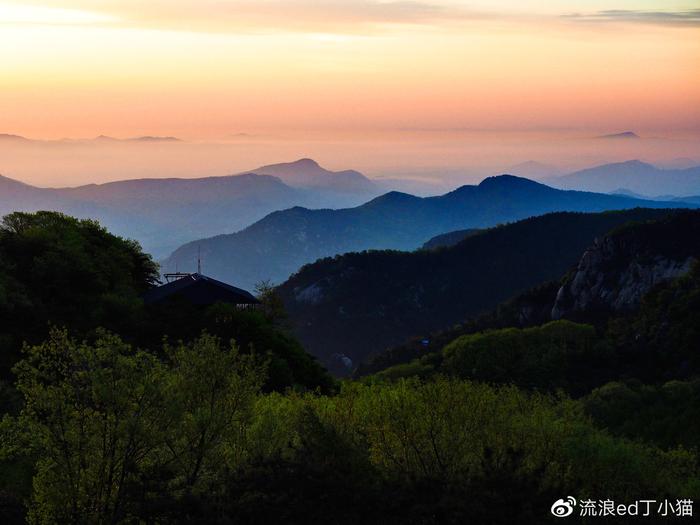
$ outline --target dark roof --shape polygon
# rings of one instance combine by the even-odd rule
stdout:
[[[182,297],[193,304],[202,305],[209,305],[219,302],[238,304],[259,304],[258,300],[247,291],[200,274],[195,273],[147,291],[143,296],[145,303],[150,304],[161,302],[175,296]]]

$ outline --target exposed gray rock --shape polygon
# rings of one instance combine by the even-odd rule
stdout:
[[[584,312],[593,309],[602,309],[614,312],[630,311],[638,306],[643,296],[655,285],[681,276],[689,271],[696,258],[692,256],[683,257],[676,259],[664,256],[647,254],[640,246],[624,244],[624,239],[607,236],[601,240],[596,239],[594,245],[584,253],[573,276],[559,290],[551,313],[552,319],[559,319],[576,312]]]
[[[323,290],[320,282],[315,282],[305,288],[295,289],[295,298],[298,302],[302,303],[313,304],[317,304],[323,301]]]

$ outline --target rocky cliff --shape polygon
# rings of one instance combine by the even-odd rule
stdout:
[[[627,226],[596,240],[592,246],[584,252],[576,269],[564,281],[557,294],[551,314],[553,319],[568,318],[594,313],[622,313],[632,311],[638,307],[643,296],[655,286],[686,274],[700,257],[700,212],[682,212],[661,221]]]

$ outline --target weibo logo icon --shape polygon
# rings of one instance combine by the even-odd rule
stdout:
[[[551,508],[551,512],[554,516],[559,517],[566,517],[570,516],[573,512],[576,504],[576,498],[569,496],[566,500],[562,499],[555,501]]]

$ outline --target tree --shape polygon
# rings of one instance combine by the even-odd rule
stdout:
[[[15,367],[18,388],[24,396],[25,406],[20,416],[20,422],[31,438],[30,448],[38,457],[30,519],[34,522],[97,523],[116,522],[134,512],[128,497],[130,487],[139,482],[139,477],[149,463],[161,461],[158,448],[165,432],[176,423],[176,416],[169,410],[163,387],[167,382],[166,369],[153,355],[139,351],[135,352],[117,337],[104,333],[93,346],[77,343],[69,338],[66,331],[53,330],[45,344],[27,348],[27,357]]]
[[[142,317],[142,302],[138,296],[157,282],[158,267],[135,241],[126,240],[111,234],[94,221],[76,219],[59,213],[42,211],[35,213],[14,213],[3,217],[0,227],[0,378],[9,378],[11,366],[19,359],[23,342],[37,344],[47,337],[49,325],[66,326],[74,333],[86,335],[97,327],[102,326],[121,333],[137,325]]]
[[[33,523],[117,523],[138,518],[154,519],[159,512],[171,513],[190,495],[208,487],[212,475],[233,462],[243,428],[250,416],[250,408],[263,377],[263,369],[252,357],[242,359],[234,346],[222,348],[219,340],[206,334],[191,344],[166,349],[169,360],[161,361],[151,353],[134,349],[116,336],[102,331],[94,344],[79,343],[69,338],[65,330],[53,330],[45,343],[26,349],[26,357],[15,367],[18,389],[24,395],[25,405],[14,426],[20,430],[26,442],[26,451],[37,458],[33,497],[29,517]],[[165,512],[159,504],[167,501]]]
[[[274,325],[284,325],[288,319],[288,316],[285,309],[283,301],[276,288],[270,280],[264,280],[256,284],[255,289],[256,295],[258,299],[262,304],[265,315]]]
[[[181,474],[184,490],[190,493],[202,479],[209,481],[226,464],[237,463],[241,452],[241,444],[246,424],[250,418],[254,399],[264,380],[264,367],[257,362],[255,355],[240,355],[235,345],[231,345],[230,351],[221,351],[219,339],[205,333],[192,344],[165,348],[171,363],[170,401],[178,412],[178,431],[167,438],[167,446]]]

